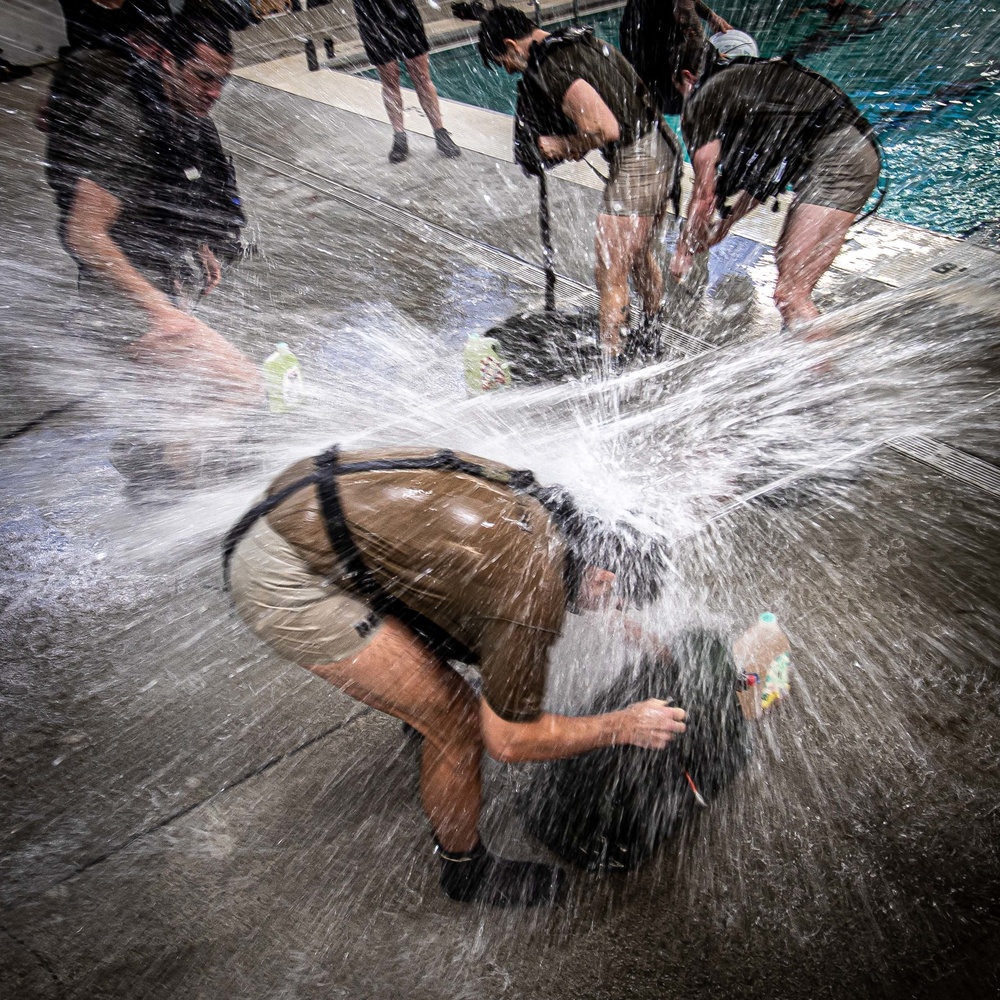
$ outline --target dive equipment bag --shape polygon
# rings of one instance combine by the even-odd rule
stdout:
[[[672,740],[664,750],[648,750],[633,746],[608,747],[538,765],[518,801],[528,831],[565,860],[589,870],[631,870],[649,858],[663,843],[694,823],[703,803],[709,806],[743,769],[750,755],[750,726],[740,710],[737,697],[738,674],[727,641],[707,630],[684,631],[671,644],[670,658],[646,657],[584,710],[584,714],[598,714],[618,710],[648,698],[673,699],[689,713],[686,732]]]

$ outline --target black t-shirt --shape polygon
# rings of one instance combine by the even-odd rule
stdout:
[[[148,27],[152,19],[170,19],[171,9],[167,0],[124,0],[118,8],[104,7],[93,0],[59,0],[65,18],[68,43],[70,48],[121,48],[129,35]]]
[[[589,33],[578,31],[558,37],[553,33],[550,42],[535,43],[532,49],[532,61],[525,75],[554,110],[560,110],[567,91],[577,79],[582,79],[596,91],[617,120],[621,135],[619,145],[628,145],[647,132],[657,116],[647,97],[646,89],[632,67],[616,49]],[[614,150],[604,149],[603,153],[608,159]]]
[[[173,113],[162,99],[142,98],[143,90],[131,82],[116,86],[96,108],[80,131],[80,140],[68,150],[64,168],[66,181],[74,187],[81,178],[87,178],[119,199],[122,207],[110,235],[131,263],[151,279],[171,274],[184,254],[207,242],[211,247],[241,225],[243,220],[235,184],[213,120]],[[145,71],[147,90],[155,83],[154,71]]]
[[[816,142],[823,136],[852,125],[864,131],[867,126],[861,114],[845,94],[830,81],[785,60],[760,60],[723,68],[706,80],[685,103],[682,119],[682,131],[686,145],[692,154],[714,140],[722,142],[717,184],[721,198],[743,189],[761,200],[783,190],[788,184],[794,184]]]

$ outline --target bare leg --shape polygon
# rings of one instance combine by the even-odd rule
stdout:
[[[478,828],[481,794],[480,761],[482,750],[476,696],[464,680],[399,621],[388,618],[370,643],[355,657],[308,669],[363,703],[405,721],[424,735],[421,768],[421,802],[441,846],[450,852],[470,851],[479,841]]]
[[[376,69],[382,86],[382,98],[389,120],[394,132],[404,132],[403,107],[400,85],[400,73],[398,63],[392,62],[379,65]]]
[[[644,252],[641,249],[633,266],[632,275],[633,283],[642,300],[644,313],[647,318],[652,319],[656,316],[663,299],[664,291],[664,282],[662,272],[649,241]]]
[[[443,127],[443,123],[438,96],[430,76],[428,55],[426,54],[405,61],[406,69],[414,83],[415,88],[420,104],[432,126],[435,130]]]
[[[775,251],[778,270],[778,278],[774,296],[776,304],[786,325],[791,327],[816,319],[821,314],[810,296],[816,284],[832,263],[842,246],[855,215],[849,212],[808,204],[793,205],[787,217]]]
[[[602,350],[606,355],[615,356],[621,351],[620,330],[629,322],[629,273],[641,272],[642,280],[637,282],[647,316],[655,314],[663,291],[662,276],[651,252],[655,218],[646,216],[616,216],[600,213],[597,220],[595,247],[596,252],[595,279],[600,297],[599,315]]]

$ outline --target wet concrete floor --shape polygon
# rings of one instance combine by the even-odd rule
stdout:
[[[729,621],[766,607],[777,611],[793,636],[799,680],[795,699],[762,728],[747,779],[644,869],[621,879],[573,871],[566,904],[552,911],[510,913],[459,906],[442,898],[416,793],[417,756],[393,719],[372,712],[266,652],[230,615],[217,566],[218,533],[253,492],[185,498],[165,507],[131,503],[107,458],[108,434],[88,422],[85,407],[48,420],[2,445],[0,556],[4,570],[0,870],[0,996],[16,998],[291,997],[414,998],[994,997],[1000,984],[1000,820],[997,499],[885,450],[872,456],[840,501],[791,510],[740,509],[678,555],[709,613]],[[473,253],[421,230],[420,219],[532,261],[538,259],[533,194],[513,167],[468,154],[456,167],[418,138],[405,173],[384,164],[385,128],[242,84],[229,92],[217,117],[227,133],[409,210],[418,220],[404,232],[315,185],[244,157],[237,164],[262,255],[236,268],[204,314],[260,356],[280,329],[311,364],[406,374],[399,361],[365,357],[364,328],[375,324],[431,339],[434,353],[457,357],[465,333],[538,300],[537,285],[495,272]],[[53,213],[39,166],[41,142],[29,119],[42,77],[3,92],[4,229],[0,249],[15,291],[0,314],[16,363],[4,369],[4,432],[74,397],[74,385],[21,375],[24,359],[57,355],[74,273],[53,235]],[[489,764],[488,842],[516,857],[545,856],[522,829],[512,801],[525,771]],[[556,191],[560,270],[587,282],[594,193],[567,186]],[[342,433],[344,417],[331,413],[330,440]]]

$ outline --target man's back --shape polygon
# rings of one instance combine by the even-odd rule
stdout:
[[[448,633],[478,656],[486,689],[493,687],[492,702],[510,717],[533,714],[543,694],[548,648],[559,634],[566,611],[567,545],[540,502],[492,479],[447,469],[389,469],[336,476],[346,526],[369,571],[389,594]],[[345,568],[331,546],[316,487],[300,490],[266,516],[269,525],[300,553],[313,570],[343,586]],[[340,461],[351,462],[429,456],[428,450],[349,452]],[[270,485],[272,494],[314,470],[311,458],[291,466]],[[473,456],[458,457],[484,466],[491,475],[509,470]]]

